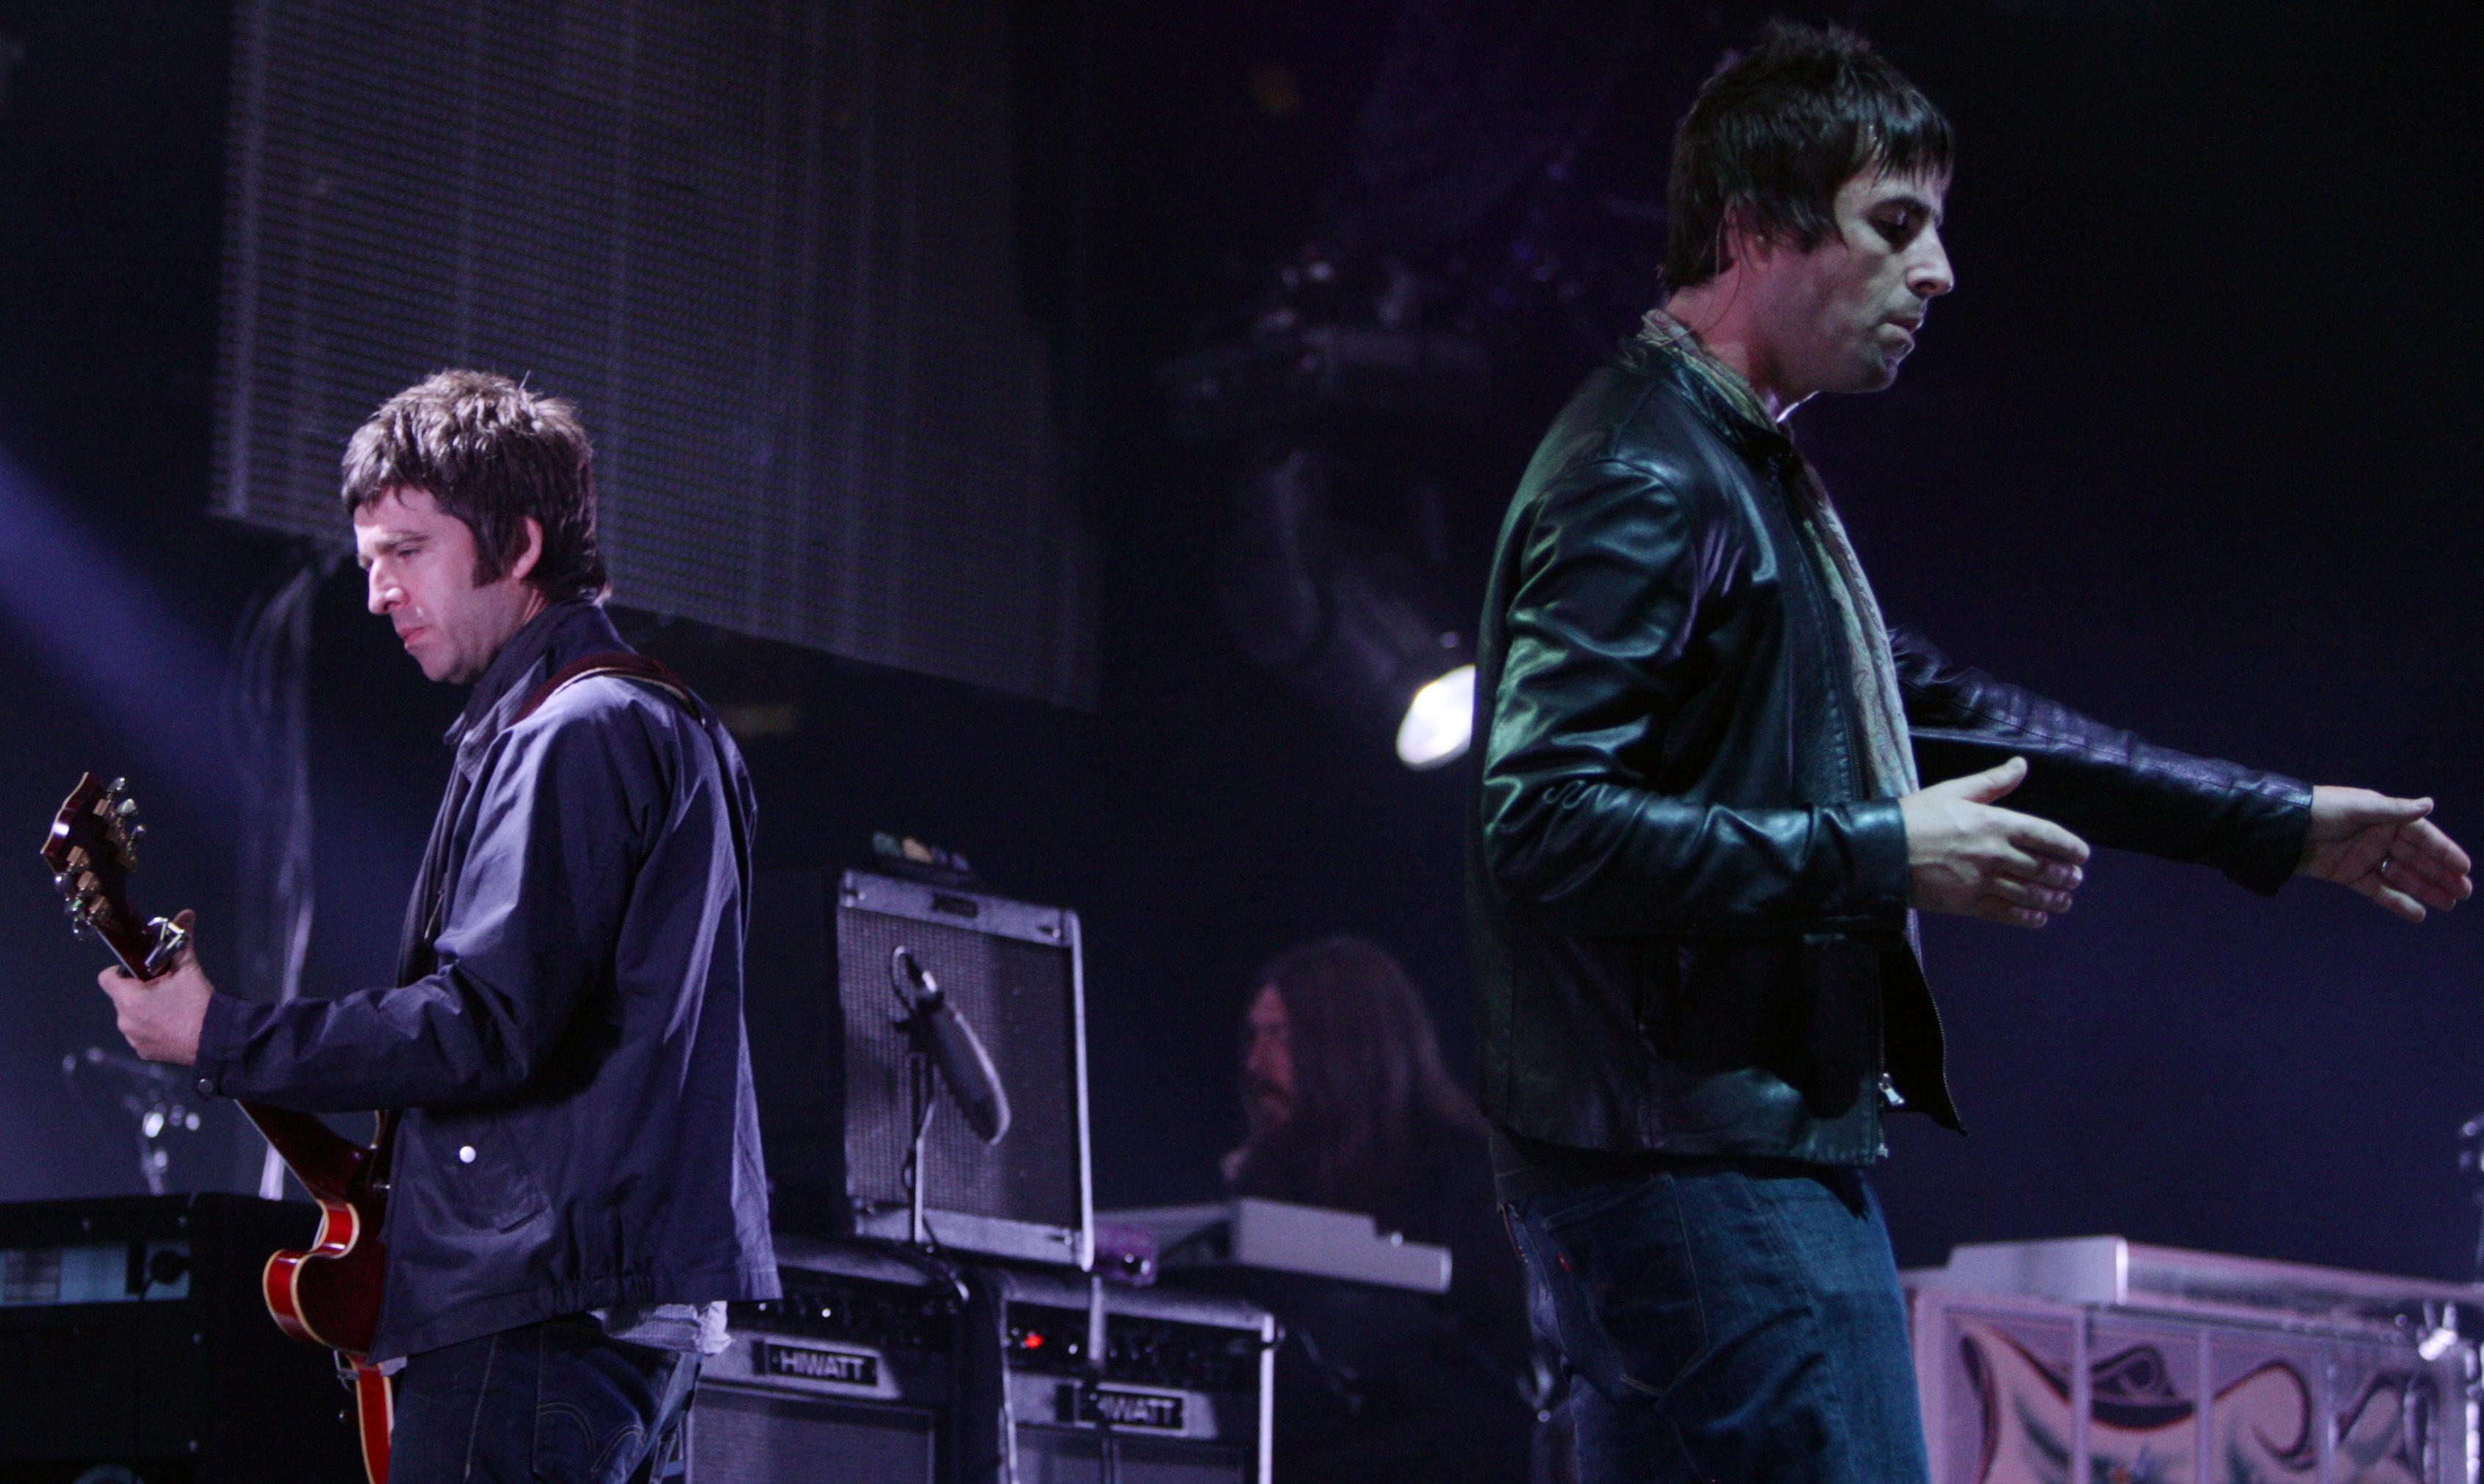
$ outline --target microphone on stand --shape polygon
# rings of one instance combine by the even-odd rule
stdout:
[[[988,1145],[998,1143],[1010,1126],[1011,1111],[1006,1092],[989,1054],[970,1025],[959,1016],[932,974],[902,945],[891,953],[891,981],[898,998],[906,1011],[908,1031],[925,1046],[951,1096],[977,1136]]]

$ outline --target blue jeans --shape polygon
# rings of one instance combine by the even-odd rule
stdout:
[[[684,1414],[700,1368],[700,1358],[614,1341],[589,1321],[558,1319],[488,1336],[411,1357],[396,1381],[391,1484],[620,1484],[656,1461]]]
[[[1507,1207],[1521,1255],[1548,1299],[1537,1314],[1571,1369],[1570,1404],[1581,1484],[1694,1480],[1718,1484],[1922,1484],[1929,1474],[1903,1302],[1879,1205],[1860,1173],[1849,1170],[1768,1161],[1684,1160],[1655,1173],[1528,1197]]]

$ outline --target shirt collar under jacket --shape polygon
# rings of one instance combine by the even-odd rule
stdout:
[[[589,598],[574,598],[554,602],[528,621],[502,646],[478,681],[455,722],[446,732],[443,742],[462,754],[468,746],[486,743],[507,725],[533,688],[532,676],[546,655],[573,631],[592,626],[602,629],[610,641],[592,646],[601,650],[621,648],[601,605]]]

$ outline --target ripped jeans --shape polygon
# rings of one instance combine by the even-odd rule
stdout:
[[[1921,1484],[1929,1475],[1903,1299],[1878,1202],[1859,1171],[1781,1161],[1687,1158],[1647,1174],[1530,1196],[1505,1208],[1523,1258],[1549,1302],[1538,1304],[1538,1324],[1566,1359],[1580,1484],[1700,1481],[1704,1484]]]
[[[701,1366],[699,1357],[616,1341],[584,1319],[554,1319],[411,1356],[397,1380],[391,1484],[612,1484],[646,1477],[682,1419]]]

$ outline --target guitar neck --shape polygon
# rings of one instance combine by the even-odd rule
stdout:
[[[356,1178],[373,1153],[371,1147],[336,1132],[312,1115],[246,1101],[238,1105],[304,1187],[315,1199],[343,1201],[352,1193]]]

